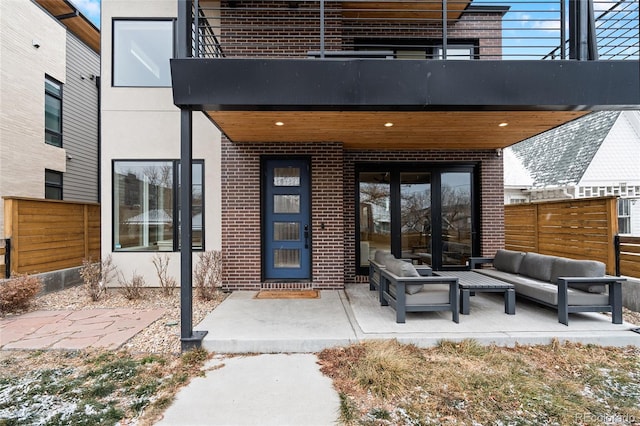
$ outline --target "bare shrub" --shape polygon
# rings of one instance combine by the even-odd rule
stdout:
[[[168,267],[170,259],[168,255],[163,255],[157,254],[153,257],[152,261],[157,273],[163,295],[168,296],[172,295],[173,291],[177,284],[176,278],[168,275]]]
[[[117,275],[120,286],[120,290],[124,297],[129,300],[137,300],[143,298],[143,294],[142,290],[145,285],[144,277],[138,274],[134,271],[130,280],[127,280],[122,273],[118,273]]]
[[[222,252],[217,250],[201,252],[198,256],[198,262],[195,268],[193,277],[198,296],[204,300],[211,300],[215,298],[221,285],[222,277]]]
[[[98,301],[106,292],[107,285],[113,278],[116,272],[116,267],[113,263],[111,255],[108,255],[104,260],[98,263],[92,262],[91,258],[84,258],[80,274],[83,280],[85,291],[92,301]]]
[[[0,284],[0,314],[4,315],[6,313],[16,312],[27,309],[41,290],[43,286],[40,278],[26,274],[16,274],[10,279]]]

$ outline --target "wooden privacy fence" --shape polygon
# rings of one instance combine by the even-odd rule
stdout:
[[[617,197],[604,197],[602,198],[578,199],[545,202],[530,204],[505,205],[505,248],[513,250],[527,251],[579,259],[597,260],[605,263],[609,274],[616,274],[616,259],[614,238],[618,232],[617,209]]]
[[[80,266],[84,258],[100,259],[100,205],[95,203],[86,203],[11,197],[4,197],[4,226],[5,238],[10,239],[10,256],[11,262],[10,271],[21,273],[39,273]]]
[[[616,237],[617,269],[617,274],[627,276],[640,278],[640,237],[620,236]]]

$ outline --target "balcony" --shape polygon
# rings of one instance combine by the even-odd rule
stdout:
[[[383,52],[380,58],[411,59],[503,59],[578,59],[579,52],[572,52],[569,45],[569,29],[580,25],[571,18],[572,7],[566,2],[555,0],[528,1],[440,0],[416,1],[324,1],[323,8],[320,1],[226,2],[210,2],[202,0],[197,3],[199,13],[194,18],[194,56],[204,58],[219,57],[266,58],[345,57],[367,57],[367,51]],[[587,59],[614,60],[638,60],[638,2],[633,0],[612,1],[593,0],[593,35],[587,25],[583,42],[596,46],[597,53]]]
[[[204,111],[235,142],[283,141],[342,141],[347,149],[371,148],[371,140],[378,140],[378,147],[442,149],[492,149],[507,146],[583,115],[591,110],[640,108],[640,65],[638,1],[634,0],[608,1],[592,0],[489,1],[485,0],[363,1],[194,1],[191,15],[181,25],[191,41],[183,59],[172,60],[174,102],[181,107]],[[380,121],[395,123],[392,129],[378,130]],[[272,123],[277,121],[288,123],[277,130]],[[510,124],[498,129],[499,122]]]

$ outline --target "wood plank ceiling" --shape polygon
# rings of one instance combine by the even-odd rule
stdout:
[[[294,111],[207,111],[205,112],[234,143],[253,143],[276,142],[289,143],[320,142],[341,142],[346,150],[374,149],[379,150],[405,149],[410,150],[478,150],[503,148],[585,115],[588,111],[482,111],[416,112]],[[355,19],[401,19],[442,20],[442,0],[411,0],[407,1],[342,1],[343,17]],[[448,0],[447,5],[447,19],[457,20],[472,1],[469,0]],[[385,123],[393,123],[388,128]]]
[[[409,150],[477,150],[504,148],[582,116],[589,111],[472,111],[438,112],[382,112],[276,111],[207,111],[206,113],[234,143],[280,142],[284,143],[325,142],[342,142],[345,150],[373,149],[382,150],[404,149]],[[393,123],[387,128],[385,123]]]
[[[384,2],[372,1],[348,1],[342,2],[343,17],[353,19],[369,18],[378,19],[408,19],[431,20],[442,20],[442,0],[412,0],[410,1],[388,1]],[[447,3],[447,16],[448,20],[455,20],[459,19],[462,12],[471,2],[471,0],[449,0]]]

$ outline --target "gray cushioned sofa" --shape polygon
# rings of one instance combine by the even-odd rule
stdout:
[[[517,297],[524,297],[550,307],[558,309],[558,321],[568,326],[568,314],[576,312],[612,312],[612,323],[622,324],[622,293],[621,284],[625,278],[606,276],[604,263],[590,260],[577,260],[528,252],[526,253],[508,250],[498,250],[494,258],[470,258],[470,268],[479,273],[514,284]],[[481,268],[482,264],[492,263],[493,268]]]
[[[388,252],[377,252],[370,262],[370,289],[379,291],[379,299],[382,306],[391,306],[396,312],[396,322],[401,323],[406,322],[406,312],[447,311],[451,311],[453,322],[459,322],[459,296],[458,279],[454,277],[431,276],[431,267],[415,267],[410,263],[396,258]]]

